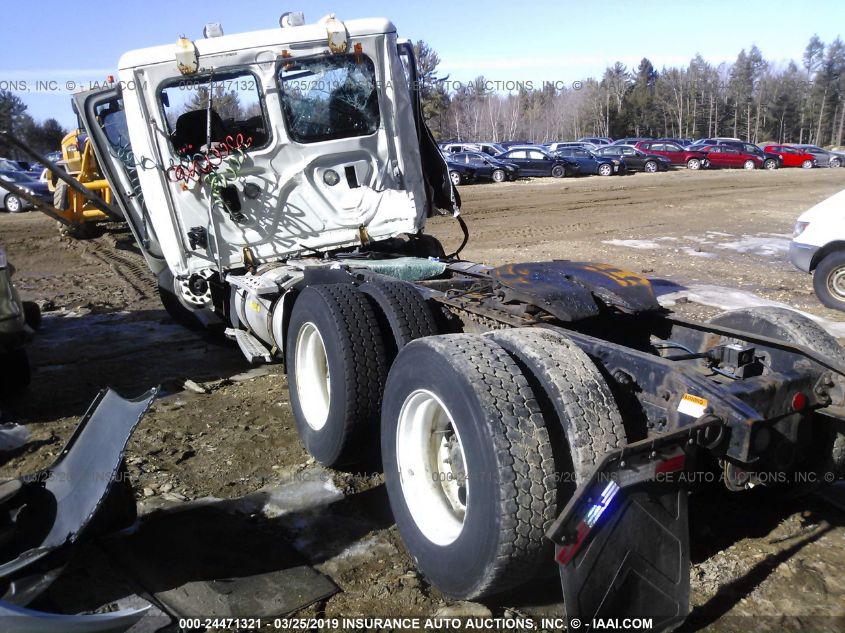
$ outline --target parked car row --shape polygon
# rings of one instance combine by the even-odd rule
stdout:
[[[769,144],[762,147],[733,137],[702,138],[695,141],[690,139],[629,137],[615,140],[605,137],[585,137],[575,141],[557,141],[541,145],[522,141],[488,142],[453,142],[441,144],[441,149],[449,167],[452,180],[456,185],[482,181],[504,182],[522,177],[592,175],[608,176],[633,171],[653,173],[679,167],[695,170],[703,168],[718,169],[778,169],[784,167],[812,168],[817,167],[836,168],[845,165],[845,153],[828,150],[812,145]]]

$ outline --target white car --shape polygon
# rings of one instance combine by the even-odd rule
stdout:
[[[815,292],[823,304],[829,307],[845,311],[845,189],[807,210],[797,219],[790,248],[790,259],[797,268],[814,275],[813,283]]]

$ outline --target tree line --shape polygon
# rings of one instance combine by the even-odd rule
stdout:
[[[37,121],[27,113],[27,106],[16,94],[7,90],[0,90],[0,130],[9,132],[43,155],[60,149],[61,140],[68,133],[55,118],[48,118],[42,122]],[[17,148],[9,146],[0,139],[0,157],[31,161],[31,157],[23,155]]]
[[[733,136],[753,142],[804,143],[841,146],[845,129],[845,46],[839,37],[826,45],[815,34],[807,45],[801,60],[779,65],[767,61],[756,46],[741,50],[734,62],[713,65],[697,54],[686,67],[657,68],[645,57],[635,69],[618,62],[605,70],[601,78],[590,78],[570,84],[521,85],[506,93],[489,89],[492,83],[482,76],[462,85],[438,73],[439,55],[422,40],[415,45],[418,60],[424,113],[435,135],[441,139],[484,140],[488,141],[521,140],[544,142],[591,136],[641,136],[687,138]]]

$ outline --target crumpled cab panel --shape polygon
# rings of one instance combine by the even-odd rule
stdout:
[[[242,265],[246,246],[258,262],[315,250],[323,250],[359,244],[364,228],[369,239],[383,239],[422,228],[426,215],[426,199],[408,82],[398,55],[394,26],[384,19],[346,22],[347,51],[330,53],[324,24],[301,26],[199,40],[193,43],[197,71],[183,76],[178,68],[172,45],[126,53],[120,61],[120,75],[132,148],[147,207],[169,267],[177,277],[210,268],[232,269]]]

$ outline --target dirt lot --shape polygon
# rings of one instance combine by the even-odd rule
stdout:
[[[116,228],[96,240],[75,243],[59,237],[54,223],[41,214],[0,215],[0,240],[18,271],[15,279],[24,299],[39,300],[45,307],[44,326],[30,349],[35,369],[32,388],[17,401],[1,403],[2,422],[26,423],[34,440],[27,448],[0,456],[0,479],[48,465],[97,391],[108,384],[129,397],[161,383],[164,392],[130,441],[127,458],[142,513],[203,498],[216,507],[237,511],[249,530],[268,528],[334,581],[341,591],[300,611],[300,615],[335,616],[451,613],[561,615],[559,588],[553,578],[481,605],[451,604],[417,574],[392,525],[380,476],[324,471],[315,466],[300,446],[291,416],[285,378],[277,365],[252,370],[230,343],[208,339],[176,326],[160,308],[152,280],[126,233]],[[521,182],[463,187],[464,214],[473,236],[462,257],[493,264],[547,258],[606,261],[653,277],[662,301],[689,316],[705,319],[721,309],[767,302],[784,303],[814,315],[835,335],[845,337],[845,316],[822,307],[812,294],[811,278],[795,270],[785,257],[792,226],[799,212],[845,187],[845,169],[765,172],[693,172]],[[776,499],[757,489],[741,496],[703,495],[693,501],[693,612],[688,629],[749,630],[802,626],[807,630],[834,630],[843,623],[828,616],[845,617],[845,521],[841,511],[816,498]],[[246,561],[267,555],[245,538],[231,545],[236,553],[226,576],[246,575]],[[461,235],[451,218],[437,218],[428,229],[451,247],[458,245]],[[73,582],[54,588],[50,601],[96,607],[70,598]],[[185,580],[207,580],[184,559]],[[149,594],[173,588],[146,585]]]

